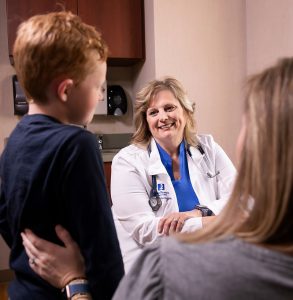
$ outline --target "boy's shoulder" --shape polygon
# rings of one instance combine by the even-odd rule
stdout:
[[[15,146],[21,147],[21,144],[25,145],[30,144],[32,148],[34,144],[35,147],[47,144],[46,145],[50,148],[57,147],[58,149],[62,145],[70,143],[83,145],[85,144],[91,144],[95,146],[97,142],[94,135],[87,130],[79,126],[73,125],[62,124],[57,120],[49,116],[43,115],[27,115],[21,120],[12,133],[8,140],[8,144],[12,144]]]

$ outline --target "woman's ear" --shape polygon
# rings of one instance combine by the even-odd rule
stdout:
[[[60,100],[64,102],[66,102],[68,99],[68,95],[70,92],[74,84],[72,79],[64,79],[58,84],[57,89],[57,95]]]

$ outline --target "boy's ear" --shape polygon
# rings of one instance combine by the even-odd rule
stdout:
[[[57,89],[57,94],[59,98],[60,99],[64,102],[66,102],[68,98],[68,93],[69,95],[71,88],[72,90],[73,84],[74,84],[72,79],[68,79],[68,78],[63,80],[58,84]]]

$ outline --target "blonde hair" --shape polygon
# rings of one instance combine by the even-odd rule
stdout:
[[[96,31],[94,27],[87,25],[81,21],[79,17],[69,12],[55,12],[47,14],[34,16],[21,24],[18,30],[13,52],[16,72],[19,80],[25,91],[27,97],[42,102],[47,101],[46,96],[46,88],[55,78],[63,76],[69,77],[74,80],[76,84],[83,80],[92,70],[93,58],[102,61],[106,61],[108,52],[107,46],[101,37],[100,33]]]
[[[145,145],[148,144],[152,136],[150,131],[148,125],[146,118],[146,112],[149,106],[151,101],[159,92],[163,90],[167,90],[171,91],[175,98],[178,100],[184,111],[187,119],[187,122],[184,131],[184,137],[188,144],[193,145],[193,146],[197,145],[196,132],[196,126],[193,114],[195,104],[190,101],[180,82],[174,78],[170,77],[165,77],[160,80],[154,80],[150,82],[137,94],[135,106],[134,125],[135,123],[135,132],[132,138],[132,143],[137,144],[141,144]]]
[[[242,150],[238,176],[229,202],[223,211],[210,226],[196,233],[179,237],[184,241],[191,242],[213,240],[233,234],[249,242],[265,245],[283,251],[293,253],[293,194],[292,190],[293,174],[293,64],[293,57],[282,60],[276,65],[251,78],[248,82],[245,110],[246,131]]]

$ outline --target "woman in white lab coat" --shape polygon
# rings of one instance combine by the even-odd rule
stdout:
[[[196,135],[194,116],[194,104],[190,102],[180,83],[174,78],[167,77],[160,80],[152,81],[138,93],[136,103],[135,124],[136,128],[131,145],[121,150],[112,160],[111,193],[113,205],[112,209],[124,262],[126,273],[145,245],[151,244],[161,235],[167,235],[171,232],[185,232],[199,229],[221,211],[229,197],[235,175],[235,169],[232,163],[220,146],[215,143],[211,135]]]
[[[126,274],[144,247],[144,246],[152,244],[161,236],[176,232],[189,232],[199,229],[218,215],[228,200],[236,173],[234,166],[223,150],[213,139],[211,135],[196,135],[194,115],[194,104],[188,99],[180,82],[173,78],[167,77],[160,80],[152,81],[138,93],[136,102],[135,125],[136,129],[130,146],[123,148],[114,158],[112,162],[111,184],[112,210],[124,262]]]

